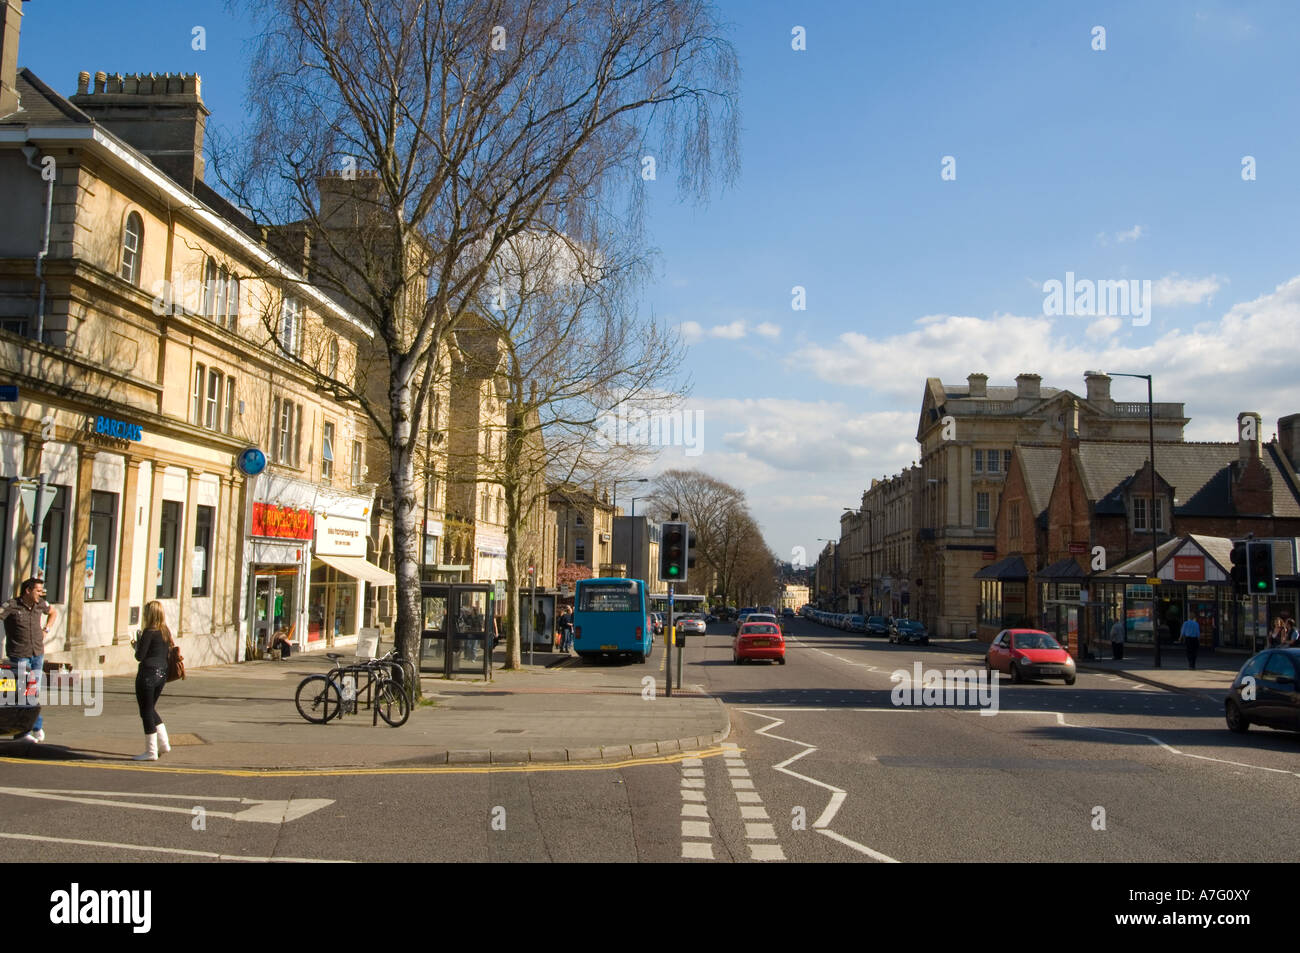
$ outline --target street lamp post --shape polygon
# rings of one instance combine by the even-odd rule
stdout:
[[[1154,458],[1154,415],[1152,397],[1152,374],[1112,373],[1106,372],[1111,376],[1120,376],[1146,380],[1148,393],[1149,455],[1149,463],[1151,472],[1150,491],[1150,504],[1147,522],[1151,533],[1152,553],[1151,579],[1157,579],[1157,561],[1158,543],[1156,535],[1156,474]],[[1156,614],[1156,584],[1151,584],[1151,620],[1154,649],[1154,668],[1161,668],[1161,651]],[[1170,517],[1172,524],[1172,511]]]

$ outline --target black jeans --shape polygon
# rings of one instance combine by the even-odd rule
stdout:
[[[1195,668],[1199,645],[1199,639],[1184,639],[1187,658],[1189,668]]]
[[[166,683],[166,670],[150,666],[141,666],[138,671],[135,686],[136,696],[145,735],[156,733],[156,727],[163,722],[154,707]]]

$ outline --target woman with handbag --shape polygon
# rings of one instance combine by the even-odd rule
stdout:
[[[158,600],[149,602],[144,608],[143,619],[144,630],[138,639],[135,652],[139,665],[135,687],[135,691],[146,739],[146,750],[133,758],[138,761],[157,760],[160,752],[165,754],[171,750],[166,729],[156,710],[156,703],[167,680],[170,655],[174,644],[171,632],[166,623],[162,605]]]

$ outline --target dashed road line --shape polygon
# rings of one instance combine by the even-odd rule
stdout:
[[[727,772],[740,809],[751,861],[775,862],[787,860],[779,843],[758,843],[777,841],[777,835],[751,779],[749,771],[740,755],[739,746],[725,741],[722,745]]]
[[[713,860],[713,834],[708,807],[702,758],[687,758],[682,761],[681,793],[683,801],[681,812],[682,859]]]

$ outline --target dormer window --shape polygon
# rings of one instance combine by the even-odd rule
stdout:
[[[1135,496],[1132,501],[1133,505],[1133,527],[1136,532],[1149,532],[1148,513],[1152,501],[1150,497]],[[1156,532],[1165,532],[1165,525],[1163,499],[1157,497],[1154,501],[1154,522]]]

